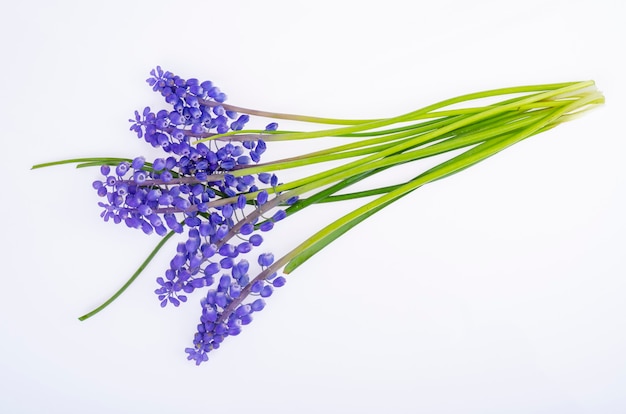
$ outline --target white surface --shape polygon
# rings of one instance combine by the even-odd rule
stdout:
[[[295,2],[289,1],[11,2],[4,5],[0,39],[2,92],[2,283],[4,291],[0,306],[0,411],[4,413],[149,413],[172,412],[341,413],[626,413],[626,259],[626,175],[623,119],[626,112],[623,53],[625,5],[620,1],[512,1],[430,2]],[[231,338],[200,368],[185,360],[184,348],[189,345],[199,316],[197,297],[179,309],[160,309],[152,292],[172,253],[173,243],[117,303],[83,324],[75,318],[101,302],[124,281],[157,241],[141,233],[100,221],[96,195],[90,186],[98,171],[62,167],[29,172],[31,164],[77,156],[135,156],[146,146],[127,131],[132,110],[161,102],[143,81],[156,63],[187,77],[210,78],[228,93],[230,103],[271,110],[341,117],[389,116],[462,93],[514,85],[594,79],[607,96],[607,105],[576,121],[529,140],[453,178],[423,188],[360,225],[296,272],[240,337]],[[276,251],[285,251],[293,242],[289,232],[314,231],[335,211],[322,208],[293,218],[268,241]]]

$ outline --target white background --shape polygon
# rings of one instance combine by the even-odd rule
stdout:
[[[0,351],[0,411],[4,413],[153,413],[169,412],[344,413],[626,413],[626,217],[626,148],[623,121],[626,111],[624,50],[626,6],[622,0],[507,1],[215,1],[3,2],[0,31],[2,147]],[[146,145],[129,133],[127,119],[144,105],[161,106],[159,98],[143,81],[157,63],[185,77],[211,79],[227,92],[231,103],[260,109],[339,117],[389,117],[462,93],[507,86],[593,79],[606,96],[607,104],[582,118],[524,142],[465,172],[421,189],[367,220],[296,271],[241,336],[230,339],[200,368],[185,360],[184,350],[190,343],[199,316],[198,295],[181,308],[160,309],[153,291],[175,248],[172,242],[118,302],[88,322],[76,319],[109,296],[134,270],[158,239],[100,220],[96,194],[90,187],[98,171],[61,167],[30,171],[31,164],[79,156],[133,156],[145,153]],[[338,214],[335,207],[323,206],[290,218],[268,238],[268,246],[281,253]],[[269,148],[277,154],[287,148],[281,144]]]

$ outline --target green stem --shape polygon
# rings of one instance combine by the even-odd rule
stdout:
[[[489,133],[492,138],[507,130],[512,122],[504,125],[496,121],[499,117],[526,105],[546,99],[558,97],[562,94],[569,93],[593,84],[593,82],[580,82],[572,84],[567,84],[563,88],[506,101],[508,104],[496,104],[488,107],[482,112],[460,117],[452,122],[409,139],[396,142],[396,144],[374,154],[316,174],[289,182],[267,190],[271,192],[282,192],[290,190],[292,196],[300,196],[317,188],[343,180],[353,175],[394,163],[407,162],[407,157],[415,160],[465,146],[470,144],[463,135],[470,135],[471,130],[481,130],[493,124],[499,125]],[[429,147],[419,152],[414,152],[409,155],[404,155],[382,161],[380,160],[447,136],[451,137],[444,150],[445,146],[435,147],[438,152]],[[263,165],[244,168],[230,172],[233,176],[238,176],[268,171],[268,165]],[[235,198],[226,198],[208,203],[211,208],[235,202]],[[443,102],[447,104],[453,103],[462,98],[484,97],[484,93],[478,93],[459,98],[454,98]],[[535,110],[528,113],[514,114],[512,119],[521,117],[523,119],[534,116],[541,110]],[[289,161],[284,163],[290,168],[308,164],[306,159],[297,162]],[[542,111],[553,111],[564,106],[560,104],[556,106],[550,105]],[[254,198],[258,192],[245,194],[248,199]],[[602,96],[598,94],[592,100],[595,104]],[[276,165],[272,165],[271,171],[282,169]],[[452,131],[463,131],[465,134],[454,135]],[[519,88],[509,88],[497,91],[517,90]],[[569,105],[571,100],[564,102]],[[440,105],[436,104],[427,108]],[[452,140],[456,140],[453,145]],[[479,136],[475,134],[474,138]]]
[[[241,107],[233,105],[215,102],[201,99],[200,101],[202,105],[211,107],[219,105],[228,111],[232,111],[250,115],[260,116],[270,118],[321,124],[338,125],[353,125],[367,123],[377,120],[375,119],[341,119],[317,117],[283,113],[264,111]]]
[[[290,190],[294,190],[296,195],[303,194],[308,191],[333,182],[339,181],[351,175],[360,173],[366,170],[380,167],[384,165],[376,164],[382,158],[395,154],[403,152],[407,150],[432,141],[442,136],[459,128],[464,127],[471,123],[480,121],[500,112],[499,108],[493,108],[482,113],[476,114],[430,132],[418,136],[418,137],[403,141],[391,147],[374,154],[316,174],[304,178],[280,185],[275,188],[277,192]],[[253,167],[251,172],[255,172]],[[388,159],[385,163],[389,163]]]
[[[444,107],[472,100],[509,94],[544,91],[520,98],[514,100],[507,104],[497,106],[482,112],[510,110],[523,105],[553,97],[563,93],[567,93],[593,85],[592,81],[574,82],[558,84],[542,85],[536,85],[499,89],[469,94],[445,100],[399,116],[374,121],[346,127],[314,131],[305,133],[285,134],[278,135],[283,140],[290,140],[315,138],[335,136],[389,126],[393,124],[412,121],[418,119],[424,115]]]
[[[312,204],[334,202],[342,201],[373,196],[387,193],[400,187],[407,182],[393,185],[355,192],[337,195],[331,195],[365,178],[383,171],[389,168],[397,166],[413,160],[393,163],[392,162],[385,166],[364,173],[355,177],[351,177],[335,185],[312,196],[301,199],[295,205],[290,207],[285,211],[289,212],[290,208],[299,206],[301,202],[305,206]],[[436,151],[431,151],[437,147],[433,146],[428,148],[431,154],[424,153],[424,158],[427,156],[437,155],[439,153],[447,152],[446,148],[440,148]],[[468,145],[462,145],[460,144],[447,150],[454,150]],[[552,125],[549,127],[547,126],[536,133],[542,132],[556,125]]]
[[[114,165],[125,161],[130,162],[133,160],[128,158],[104,157],[93,157],[91,158],[77,158],[45,163],[37,164],[33,165],[30,169],[36,169],[66,164],[81,163],[88,163],[94,165]]]
[[[576,110],[596,101],[599,96],[589,96],[580,99],[545,116],[541,120],[514,134],[500,139],[485,142],[425,172],[409,182],[368,203],[330,224],[306,240],[286,255],[290,259],[284,269],[284,273],[290,273],[315,254],[353,227],[381,209],[425,184],[451,175],[469,167],[538,132],[545,128],[556,124],[559,117],[567,112]]]
[[[231,108],[246,109],[247,113],[280,119],[286,119],[299,121],[331,124],[350,125],[346,127],[309,132],[299,132],[283,134],[278,133],[270,137],[263,137],[268,140],[294,140],[336,136],[346,136],[355,133],[383,127],[398,123],[443,116],[433,112],[438,109],[467,101],[503,95],[533,92],[558,90],[568,94],[572,91],[567,89],[573,85],[582,85],[573,89],[581,89],[593,85],[592,81],[585,82],[573,82],[553,84],[535,85],[496,89],[463,95],[436,103],[432,105],[395,117],[390,118],[367,120],[334,120],[339,122],[320,122],[324,120],[333,120],[330,118],[319,118],[252,110],[232,106]],[[219,139],[230,134],[237,134],[232,132],[228,132],[199,140],[198,142]],[[467,108],[454,110],[455,114],[470,112],[478,108]],[[542,95],[550,92],[545,92],[530,96],[544,96],[548,99],[559,94]],[[210,107],[217,104],[209,101],[202,102]],[[497,105],[517,101],[517,97]]]
[[[282,191],[314,181],[326,175],[333,175],[342,170],[353,168],[356,164],[385,156],[389,153],[398,152],[427,141],[418,141],[422,137],[426,136],[431,140],[457,129],[482,121],[499,114],[518,109],[523,106],[568,92],[588,86],[591,82],[580,82],[572,84],[566,84],[563,88],[510,100],[505,104],[499,104],[486,107],[482,112],[474,113],[468,116],[464,116],[454,122],[441,125],[435,130],[420,136],[412,140],[408,140],[385,151],[385,154],[375,154],[371,156],[337,168],[323,172],[313,176],[282,186],[278,191]],[[316,131],[309,133],[302,133],[309,137],[333,136],[335,131],[352,132],[359,130],[375,128],[399,122],[410,121],[411,116],[419,115],[443,106],[455,104],[466,100],[487,97],[486,92],[482,92],[451,99],[426,107],[408,114],[364,125],[332,130]],[[277,170],[307,165],[305,160],[294,161],[289,159],[283,165],[282,161],[272,164],[272,171]],[[262,172],[266,169],[266,164],[233,171],[234,176]],[[502,93],[531,87],[520,87],[495,90]],[[399,135],[388,136],[386,139],[391,140],[408,136],[404,132]],[[380,142],[386,138],[377,138],[370,142]],[[353,148],[362,145],[357,143]],[[319,155],[314,153],[307,156]],[[334,150],[338,150],[336,146]]]
[[[171,230],[157,245],[144,261],[123,286],[101,305],[84,315],[78,318],[81,322],[93,316],[103,310],[119,297],[135,280],[143,271],[160,250],[175,233]]]
[[[415,131],[406,131],[392,136],[366,140],[336,147],[330,149],[295,157],[257,165],[251,168],[264,168],[271,167],[272,171],[276,171],[286,169],[349,158],[353,158],[369,154],[379,154],[384,150],[418,137],[425,132],[436,131],[440,128],[462,119],[462,117],[446,119],[431,127],[425,128],[415,128]],[[461,136],[467,136],[471,134],[476,134],[476,131],[483,130],[494,124],[500,125],[504,124],[511,125],[515,122],[527,122],[529,117],[538,116],[541,110],[537,110],[529,114],[525,113],[510,113],[500,114],[488,119],[471,124],[471,128],[467,127],[456,130],[443,135],[434,135],[428,140],[420,141],[411,148],[430,143],[435,140],[450,139],[457,139]],[[250,172],[246,167],[241,170]]]

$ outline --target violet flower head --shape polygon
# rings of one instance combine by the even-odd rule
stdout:
[[[141,113],[137,110],[130,129],[152,146],[165,152],[164,157],[148,162],[142,157],[120,162],[113,170],[107,165],[100,167],[104,178],[92,184],[99,196],[106,200],[99,203],[104,209],[101,215],[105,221],[123,222],[129,227],[164,236],[170,231],[187,234],[187,240],[180,242],[165,274],[157,279],[158,287],[155,292],[163,308],[169,303],[176,307],[188,300],[188,295],[200,289],[207,290],[202,306],[201,323],[194,338],[194,348],[187,348],[189,358],[199,363],[207,360],[206,354],[219,346],[226,337],[239,334],[241,327],[251,322],[252,314],[266,306],[260,297],[243,303],[244,295],[269,297],[274,289],[270,282],[258,281],[250,287],[249,262],[244,258],[263,243],[260,233],[269,231],[287,215],[265,188],[277,187],[278,179],[274,174],[232,174],[231,172],[260,161],[268,146],[258,137],[233,142],[211,141],[212,146],[198,141],[231,131],[241,131],[251,117],[224,110],[225,94],[209,81],[187,80],[156,67],[147,81],[154,91],[159,92],[170,107],[154,113],[148,106]],[[256,261],[262,269],[269,265],[268,258],[274,256],[270,253],[261,253]],[[270,219],[260,219],[271,210],[275,210]],[[278,124],[272,123],[265,129],[276,130]]]

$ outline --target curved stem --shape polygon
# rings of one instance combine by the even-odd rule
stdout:
[[[353,125],[367,123],[377,120],[375,119],[341,119],[317,117],[264,111],[231,105],[203,99],[199,99],[199,104],[210,107],[221,106],[226,110],[252,115],[265,117],[269,118],[298,121],[312,123],[335,125]]]
[[[130,162],[133,160],[128,158],[104,157],[92,157],[90,158],[79,158],[69,159],[52,162],[37,164],[33,165],[30,169],[36,169],[66,164],[81,163],[98,163],[97,165],[109,164],[113,165],[125,161]]]
[[[136,279],[143,271],[158,252],[167,242],[175,233],[171,230],[157,245],[148,256],[135,272],[121,288],[116,292],[107,300],[102,304],[93,310],[84,315],[83,315],[78,318],[81,322],[93,316],[103,310],[119,297]]]

